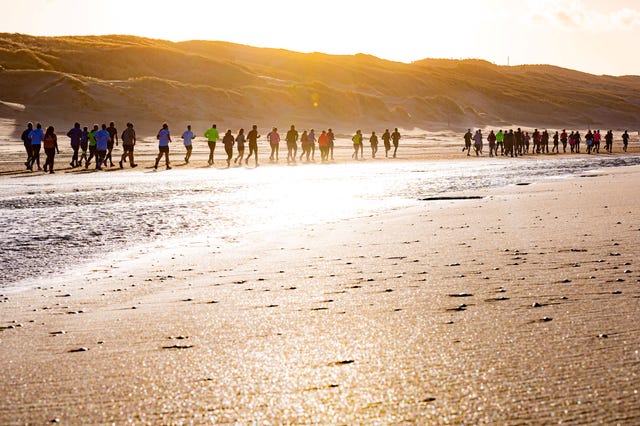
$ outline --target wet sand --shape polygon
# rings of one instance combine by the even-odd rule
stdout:
[[[256,232],[225,243],[204,237],[176,246],[154,246],[100,260],[81,275],[41,282],[28,290],[3,290],[0,299],[0,388],[4,390],[0,408],[0,424],[61,422],[67,424],[135,422],[139,423],[382,424],[408,422],[435,424],[607,423],[636,424],[640,421],[640,329],[637,324],[640,299],[640,204],[635,194],[640,193],[640,166],[599,171],[564,180],[458,194],[472,199],[424,201],[423,205],[355,219],[314,225],[277,233]]]

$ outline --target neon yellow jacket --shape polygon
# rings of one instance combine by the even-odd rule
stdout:
[[[217,141],[219,138],[219,133],[217,129],[215,128],[211,128],[205,132],[204,135],[208,140],[208,141],[213,142]]]

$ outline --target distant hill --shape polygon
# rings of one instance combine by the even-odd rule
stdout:
[[[217,123],[232,128],[258,123],[261,127],[297,125],[349,129],[390,126],[435,128],[517,124],[541,127],[635,127],[640,121],[640,76],[613,77],[593,75],[546,65],[503,67],[479,60],[455,60],[427,59],[408,64],[389,61],[366,55],[344,56],[260,48],[215,41],[191,41],[178,43],[128,36],[42,37],[0,33],[0,101],[12,104],[22,104],[26,108],[0,107],[0,117],[70,123],[77,120],[84,123],[110,121],[121,123],[129,120],[155,128],[162,121],[173,123]]]

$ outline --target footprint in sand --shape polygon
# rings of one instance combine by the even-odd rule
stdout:
[[[194,345],[182,345],[174,344],[176,345],[162,346],[162,349],[176,349],[180,350],[185,349],[189,349],[194,347]]]
[[[500,297],[498,297],[485,299],[485,302],[494,302],[505,301],[509,300],[509,298],[504,296]]]
[[[351,364],[355,362],[355,360],[349,359],[348,360],[344,360],[333,362],[328,364],[328,366],[341,366]]]
[[[448,311],[466,311],[468,306],[469,305],[463,304],[462,304],[457,307],[453,308],[450,308],[446,310]]]
[[[463,298],[467,297],[471,297],[474,295],[470,293],[460,292],[462,293],[448,294],[449,297]]]

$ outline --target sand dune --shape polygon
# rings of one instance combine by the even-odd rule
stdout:
[[[515,123],[537,127],[554,126],[631,128],[640,118],[640,76],[598,76],[546,65],[503,67],[479,60],[454,60],[426,59],[409,64],[393,62],[362,54],[345,56],[316,53],[308,54],[210,41],[171,42],[126,36],[66,37],[37,37],[15,34],[0,34],[0,88],[5,102],[25,104],[25,111],[3,110],[1,114],[7,118],[58,121],[63,126],[78,120],[85,122],[112,120],[119,122],[130,120],[155,128],[159,120],[223,121],[233,128],[252,121],[283,126],[293,120],[301,126],[324,125],[347,129],[372,125],[436,128]]]

